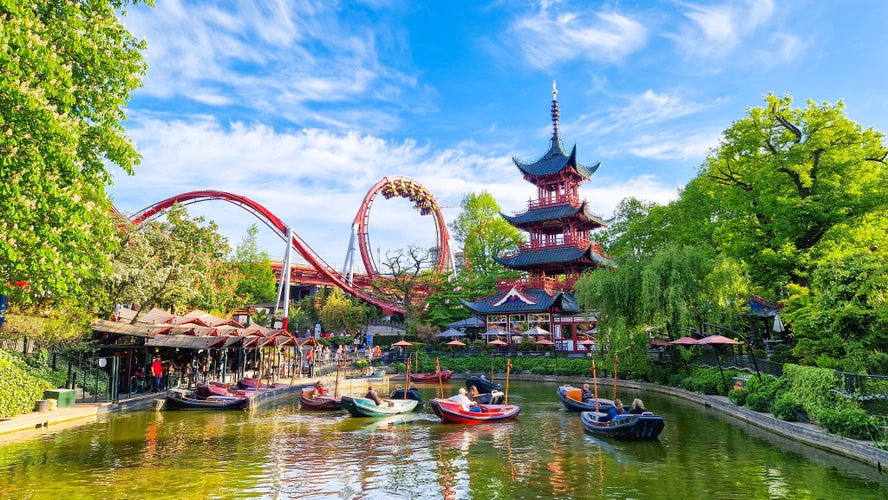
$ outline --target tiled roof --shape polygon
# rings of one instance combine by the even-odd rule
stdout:
[[[564,292],[558,292],[553,296],[541,289],[522,290],[523,294],[534,299],[537,304],[529,304],[519,299],[507,300],[500,305],[494,306],[505,295],[510,291],[502,291],[486,298],[471,302],[461,299],[462,305],[480,314],[517,313],[541,312],[550,310],[552,308],[560,309],[569,312],[578,312],[580,309],[572,295]]]
[[[514,157],[513,161],[523,174],[533,176],[542,176],[556,173],[569,166],[574,166],[578,174],[587,179],[591,177],[597,170],[600,166],[600,162],[591,166],[582,165],[576,162],[576,144],[569,155],[564,150],[560,139],[553,139],[548,152],[536,161],[530,163],[526,163]]]
[[[587,258],[593,262],[603,266],[614,265],[611,260],[593,251],[591,246],[586,248],[580,248],[573,246],[562,246],[564,247],[548,248],[523,251],[511,256],[494,258],[500,263],[507,267],[514,269],[521,269],[542,264],[576,261],[580,259]]]
[[[564,219],[575,215],[581,213],[588,219],[596,223],[596,227],[607,225],[604,220],[586,210],[587,203],[584,202],[576,207],[568,203],[531,209],[521,214],[510,216],[501,214],[509,223],[515,226],[519,226],[531,223],[555,219]]]

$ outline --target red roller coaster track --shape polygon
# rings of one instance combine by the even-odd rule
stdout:
[[[171,197],[156,203],[134,214],[130,219],[133,224],[140,224],[153,218],[176,203],[187,205],[200,202],[217,200],[226,201],[247,211],[264,223],[286,242],[288,226],[279,218],[261,205],[246,197],[222,191],[204,190],[185,193]],[[331,282],[347,293],[381,309],[386,313],[404,313],[403,307],[379,300],[353,284],[346,282],[341,275],[328,264],[293,230],[290,244],[310,265]],[[440,210],[433,197],[421,186],[408,178],[396,177],[402,182],[409,181],[420,187],[413,196],[400,193],[397,195],[411,198],[423,215],[434,211],[438,231],[439,267],[445,266],[446,262],[441,256],[449,255],[449,240]],[[361,251],[367,273],[372,275],[375,270],[372,265],[367,248],[367,220],[372,199],[389,182],[387,177],[374,186],[366,196],[358,213],[361,220]]]

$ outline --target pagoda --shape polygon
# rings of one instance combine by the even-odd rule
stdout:
[[[556,340],[561,337],[562,326],[569,323],[584,323],[590,329],[595,320],[580,309],[570,291],[584,270],[612,265],[611,261],[602,253],[600,245],[591,241],[589,232],[607,225],[602,218],[589,212],[588,203],[579,197],[579,186],[590,179],[602,164],[585,165],[578,162],[576,144],[569,153],[565,151],[559,132],[559,106],[557,98],[557,89],[553,83],[551,113],[553,131],[548,150],[541,158],[529,163],[513,157],[513,161],[525,179],[537,188],[537,198],[529,200],[526,211],[513,215],[500,214],[511,225],[528,233],[529,241],[514,253],[495,258],[505,267],[524,272],[525,276],[517,280],[503,280],[498,287],[498,292],[489,297],[473,302],[462,301],[464,305],[487,320],[488,327],[499,327],[511,332],[519,323],[532,326],[548,327],[554,330]]]

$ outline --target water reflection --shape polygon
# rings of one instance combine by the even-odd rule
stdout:
[[[645,401],[668,421],[658,442],[625,442],[600,439],[584,432],[577,414],[563,410],[555,395],[555,384],[513,384],[510,401],[523,405],[522,414],[515,421],[466,427],[441,423],[430,411],[377,419],[352,418],[345,413],[300,412],[295,401],[254,412],[150,412],[116,415],[96,423],[46,434],[37,438],[0,443],[0,497],[34,497],[94,498],[98,492],[121,498],[171,497],[278,498],[518,498],[661,497],[665,495],[706,498],[885,497],[888,482],[872,468],[781,439],[737,423],[690,403],[643,394]]]

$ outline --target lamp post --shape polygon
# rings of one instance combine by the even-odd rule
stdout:
[[[702,325],[707,326],[718,329],[727,331],[736,335],[744,341],[750,348],[750,355],[751,355],[758,379],[761,381],[762,380],[760,372],[757,364],[757,360],[754,353],[754,346],[749,342],[745,336],[738,332],[730,328],[720,325],[712,324],[704,322],[703,321]]]

